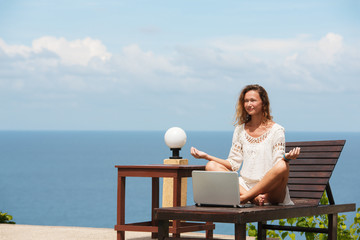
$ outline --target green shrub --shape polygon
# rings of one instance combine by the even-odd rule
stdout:
[[[8,213],[4,213],[0,212],[0,223],[15,224],[15,222],[10,220],[14,219],[13,218],[12,216],[7,214]]]

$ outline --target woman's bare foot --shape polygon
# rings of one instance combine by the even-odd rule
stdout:
[[[257,206],[262,206],[266,203],[267,203],[266,195],[264,194],[259,194],[258,196],[254,198],[251,202],[254,204],[259,205]]]
[[[258,196],[250,200],[244,200],[244,198],[241,194],[240,196],[240,200],[241,204],[251,203],[257,205],[261,206],[264,205],[265,201],[265,194],[259,194]]]
[[[256,197],[252,199],[248,200],[245,199],[249,199],[245,196],[247,194],[242,194],[244,195],[240,195],[240,200],[241,204],[245,204],[249,202],[251,202],[253,204],[260,206],[262,206],[268,203],[269,203],[269,201],[267,195],[268,194],[260,194]]]

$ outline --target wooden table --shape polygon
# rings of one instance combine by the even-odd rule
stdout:
[[[192,171],[195,170],[203,170],[206,168],[202,165],[162,165],[133,165],[129,166],[123,165],[119,166],[115,166],[118,170],[117,216],[117,225],[115,225],[115,229],[117,232],[117,240],[125,240],[125,231],[134,231],[151,232],[153,238],[157,238],[158,228],[154,215],[154,209],[159,207],[159,178],[162,177],[173,178],[173,200],[174,206],[181,206],[181,178],[186,177],[191,177]],[[151,205],[152,216],[151,221],[137,223],[125,224],[125,193],[126,177],[152,177],[152,207]],[[176,220],[172,222],[172,226],[169,231],[174,234],[175,237],[180,237],[180,233],[186,232],[206,230],[206,234],[211,239],[215,225],[211,223],[187,223]]]

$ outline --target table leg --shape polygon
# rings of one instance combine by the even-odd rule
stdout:
[[[160,240],[164,240],[168,238],[169,236],[169,220],[159,220],[158,223],[159,228],[158,231],[158,239]]]
[[[157,177],[153,177],[152,180],[152,210],[151,214],[152,226],[157,226],[157,221],[155,221],[155,214],[154,210],[155,208],[159,208],[159,178]],[[151,235],[152,238],[157,238],[157,236],[158,234],[153,232]]]
[[[246,240],[246,224],[241,224],[235,223],[235,240]]]
[[[173,182],[173,205],[174,207],[179,206],[181,206],[181,178],[179,177],[174,177]],[[181,224],[180,220],[173,220],[173,228],[175,231],[179,228]],[[180,233],[173,233],[173,237],[180,238]]]
[[[124,177],[120,177],[119,175],[118,180],[118,193],[117,200],[118,198],[117,205],[117,225],[124,225],[125,223],[125,188],[126,178]],[[117,231],[117,240],[125,240],[125,232],[123,231]]]
[[[181,206],[181,178],[179,177],[174,177],[173,184],[173,206]]]

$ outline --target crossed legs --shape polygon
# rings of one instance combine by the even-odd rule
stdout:
[[[245,203],[249,201],[258,205],[262,205],[265,203],[271,203],[273,204],[282,203],[285,197],[289,173],[289,164],[283,160],[279,160],[277,164],[266,173],[262,180],[249,190],[247,190],[240,185],[239,184],[240,192],[240,197],[241,203]],[[209,161],[206,165],[206,171],[230,171],[226,167],[218,163],[213,161]]]

